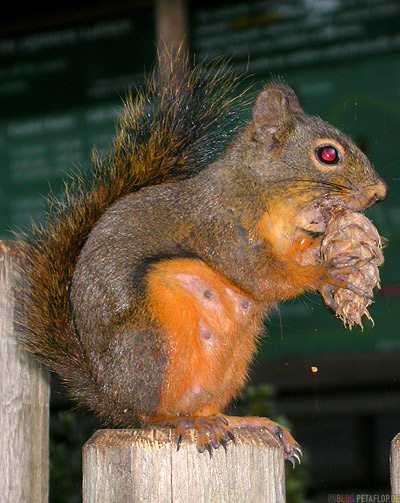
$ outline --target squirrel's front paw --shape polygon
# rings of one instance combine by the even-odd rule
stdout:
[[[370,292],[353,283],[351,281],[355,274],[365,266],[371,259],[365,259],[354,256],[340,255],[341,256],[334,257],[325,262],[324,265],[325,272],[322,285],[320,288],[320,292],[326,305],[336,311],[338,305],[334,295],[338,288],[348,290],[363,298],[373,300]]]

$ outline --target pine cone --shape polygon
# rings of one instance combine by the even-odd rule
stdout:
[[[383,264],[382,240],[376,228],[368,218],[358,212],[342,211],[333,216],[329,222],[322,240],[321,249],[321,256],[324,261],[331,261],[340,276],[352,289],[335,287],[331,288],[336,314],[343,322],[345,326],[351,329],[353,325],[357,324],[363,327],[361,319],[364,314],[373,324],[373,320],[367,308],[373,301],[373,290],[376,286],[380,287],[379,266]]]

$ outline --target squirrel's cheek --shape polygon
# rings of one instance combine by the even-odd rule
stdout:
[[[297,207],[293,206],[289,200],[273,204],[262,216],[256,225],[256,230],[259,238],[272,245],[276,254],[280,256],[286,256],[292,248],[293,244],[298,238],[298,229],[305,225],[307,230],[310,224],[306,217],[302,217],[302,211]]]

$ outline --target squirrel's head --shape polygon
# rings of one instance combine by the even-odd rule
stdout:
[[[266,184],[274,184],[274,190],[287,193],[288,198],[292,197],[295,203],[303,198],[305,210],[310,211],[311,202],[315,219],[321,224],[315,228],[323,227],[322,220],[326,222],[327,216],[334,210],[340,208],[362,211],[386,196],[387,188],[385,183],[377,174],[367,158],[348,136],[319,118],[307,115],[303,111],[293,90],[282,83],[276,83],[268,86],[260,93],[253,110],[252,123],[252,139],[255,147],[253,151],[256,157],[252,164],[257,171],[257,176],[264,178]]]

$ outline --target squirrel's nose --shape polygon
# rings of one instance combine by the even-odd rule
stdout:
[[[377,183],[374,187],[374,197],[376,201],[385,199],[387,195],[388,191],[388,187],[386,183],[381,179],[379,179]]]
[[[367,192],[366,190],[366,195],[369,199],[368,206],[369,207],[376,203],[377,201],[382,200],[386,197],[388,190],[387,184],[383,180],[379,178],[380,179],[377,179],[376,183],[369,185]]]

